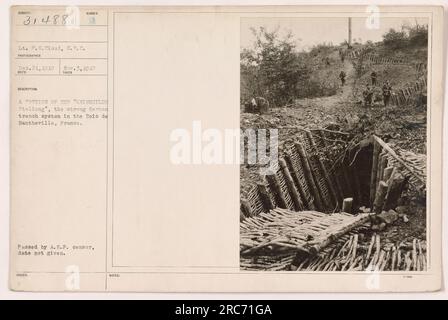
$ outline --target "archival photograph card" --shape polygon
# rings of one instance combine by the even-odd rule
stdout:
[[[10,289],[16,291],[196,292],[417,292],[440,290],[441,283],[441,233],[443,57],[443,7],[422,6],[326,6],[152,7],[16,6],[11,8],[11,210]]]

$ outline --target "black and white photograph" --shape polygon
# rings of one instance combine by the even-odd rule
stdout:
[[[430,262],[428,228],[430,216],[427,210],[426,192],[427,126],[429,103],[427,92],[428,40],[431,28],[426,17],[382,17],[373,15],[368,17],[345,17],[241,18],[240,25],[240,120],[243,161],[240,166],[240,269],[251,271],[330,272],[425,272]]]
[[[113,5],[106,1],[104,5],[10,5],[7,10],[4,64],[8,103],[7,130],[7,216],[4,225],[3,283],[0,288],[11,297],[44,295],[84,297],[84,292],[101,296],[141,295],[238,299],[227,303],[178,303],[169,309],[168,317],[272,315],[290,311],[268,302],[280,298],[306,300],[319,297],[349,299],[409,297],[446,297],[446,235],[448,220],[443,218],[448,189],[443,187],[448,171],[444,170],[446,83],[446,6],[425,3],[401,5],[360,3],[355,5],[306,3],[277,4]]]

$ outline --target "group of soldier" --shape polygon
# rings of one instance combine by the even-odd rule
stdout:
[[[366,84],[366,86],[362,93],[363,97],[364,107],[370,107],[373,103],[374,89],[378,84],[378,77],[376,72],[372,71],[371,75],[370,73],[371,82]],[[383,103],[386,108],[389,104],[392,93],[392,88],[388,79],[383,84],[382,89]],[[341,82],[341,86],[344,86],[346,81],[346,73],[342,70],[339,75],[340,80]]]
[[[269,109],[269,102],[265,98],[261,97],[254,97],[245,103],[245,112],[255,113],[259,113],[261,114],[266,113]],[[376,72],[372,71],[370,75],[371,83],[367,83],[362,93],[363,97],[363,103],[365,107],[369,107],[373,105],[374,92],[374,88],[378,86],[378,77]],[[382,90],[383,103],[386,108],[389,105],[392,93],[392,88],[388,79],[383,83]],[[341,82],[341,86],[345,86],[346,80],[346,73],[342,70],[339,75],[339,78]]]

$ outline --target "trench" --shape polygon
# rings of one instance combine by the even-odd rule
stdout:
[[[402,195],[410,193],[425,195],[426,167],[426,158],[395,148],[376,136],[372,136],[351,146],[345,133],[323,129],[310,131],[306,130],[295,138],[282,152],[277,170],[272,174],[261,176],[261,182],[254,184],[241,199],[240,212],[241,243],[240,248],[241,268],[252,270],[332,270],[336,271],[355,270],[365,270],[373,266],[383,270],[424,270],[426,266],[426,244],[417,239],[406,245],[393,245],[384,249],[377,228],[381,228],[397,217],[394,210],[402,204]],[[334,152],[336,142],[343,147]]]

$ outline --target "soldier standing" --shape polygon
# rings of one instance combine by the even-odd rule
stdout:
[[[367,84],[365,90],[363,92],[364,104],[366,107],[371,106],[372,102],[373,95],[373,91],[370,86],[370,85]]]
[[[344,71],[341,71],[339,75],[339,77],[341,81],[341,86],[344,86],[345,85],[345,81],[346,75]]]
[[[382,88],[382,90],[384,106],[387,107],[389,103],[391,96],[392,92],[392,88],[390,85],[389,81],[387,80],[384,84]]]
[[[377,75],[375,71],[374,70],[371,74],[371,84],[374,86],[376,86],[377,82]]]

